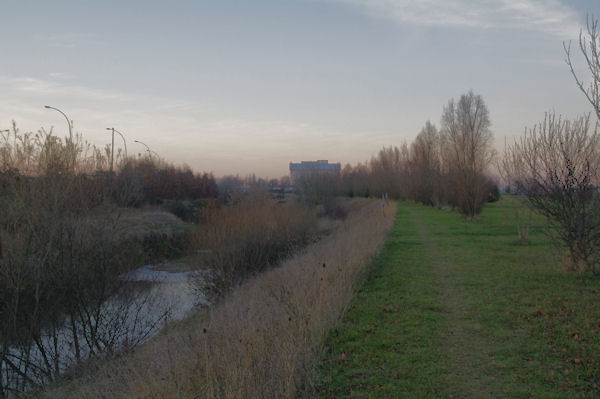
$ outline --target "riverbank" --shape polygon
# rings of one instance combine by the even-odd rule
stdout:
[[[348,218],[326,236],[308,247],[296,256],[242,284],[215,306],[172,325],[156,337],[130,353],[116,358],[93,362],[37,393],[35,397],[52,398],[144,397],[149,398],[204,398],[295,397],[297,392],[310,386],[314,359],[325,333],[336,320],[352,295],[354,283],[362,276],[364,268],[380,247],[395,215],[395,206],[382,207],[381,201],[360,200],[363,204],[354,207]]]

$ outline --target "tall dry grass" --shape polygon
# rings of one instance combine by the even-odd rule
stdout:
[[[280,267],[269,270],[247,281],[216,306],[157,337],[128,356],[95,364],[71,380],[47,388],[39,397],[54,398],[290,398],[300,395],[309,396],[311,381],[311,371],[327,330],[336,323],[353,293],[353,288],[362,275],[366,265],[381,246],[393,222],[396,205],[382,207],[381,202],[362,200],[361,207],[355,206],[347,219],[330,235],[309,247],[302,253],[284,262]]]
[[[280,261],[308,243],[314,234],[317,223],[317,217],[307,206],[293,202],[281,202],[273,200],[267,193],[259,189],[249,193],[232,205],[220,208],[208,208],[203,213],[202,222],[192,240],[191,247],[199,249],[207,255],[198,257],[197,262],[209,264],[214,276],[214,288],[218,291],[226,290],[251,276]]]

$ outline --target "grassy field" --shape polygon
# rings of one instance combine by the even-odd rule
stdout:
[[[552,398],[600,397],[600,280],[597,276],[569,274],[563,270],[561,256],[543,232],[544,220],[534,217],[529,245],[518,242],[509,199],[488,205],[477,222],[469,222],[454,212],[405,203],[399,205],[397,219],[384,248],[373,264],[365,281],[347,310],[340,325],[329,333],[323,357],[317,370],[316,396],[324,398],[360,397],[378,398],[419,397],[470,398],[506,397],[513,398],[539,397]]]

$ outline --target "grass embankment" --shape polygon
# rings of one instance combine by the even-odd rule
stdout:
[[[393,222],[395,206],[382,207],[380,201],[355,200],[347,220],[325,237],[294,257],[244,283],[210,310],[192,317],[177,324],[132,352],[119,358],[93,362],[79,371],[46,388],[37,397],[56,398],[294,398],[300,390],[307,393],[318,349],[322,343],[326,333],[336,321],[352,295],[355,282],[363,275],[365,267],[380,247]]]
[[[530,244],[518,244],[509,201],[487,205],[478,221],[468,222],[455,213],[411,204],[400,204],[396,222],[384,249],[374,262],[364,285],[352,302],[340,326],[329,334],[325,354],[319,369],[318,396],[325,398],[358,397],[383,398],[452,397],[456,398],[517,397],[571,398],[580,397],[598,397],[600,390],[600,278],[589,275],[582,276],[564,272],[554,247],[543,233],[543,220],[534,217]]]

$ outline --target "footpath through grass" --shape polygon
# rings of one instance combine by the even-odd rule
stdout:
[[[505,200],[486,207],[479,220],[470,223],[454,212],[405,203],[399,205],[396,223],[383,250],[376,260],[338,328],[330,332],[318,371],[317,393],[322,398],[362,397],[377,398],[423,397],[462,398],[515,398],[536,397],[551,398],[600,397],[600,279],[592,275],[580,276],[564,272],[554,247],[543,233],[543,220],[535,219],[532,228],[530,245],[518,244],[509,201]]]

